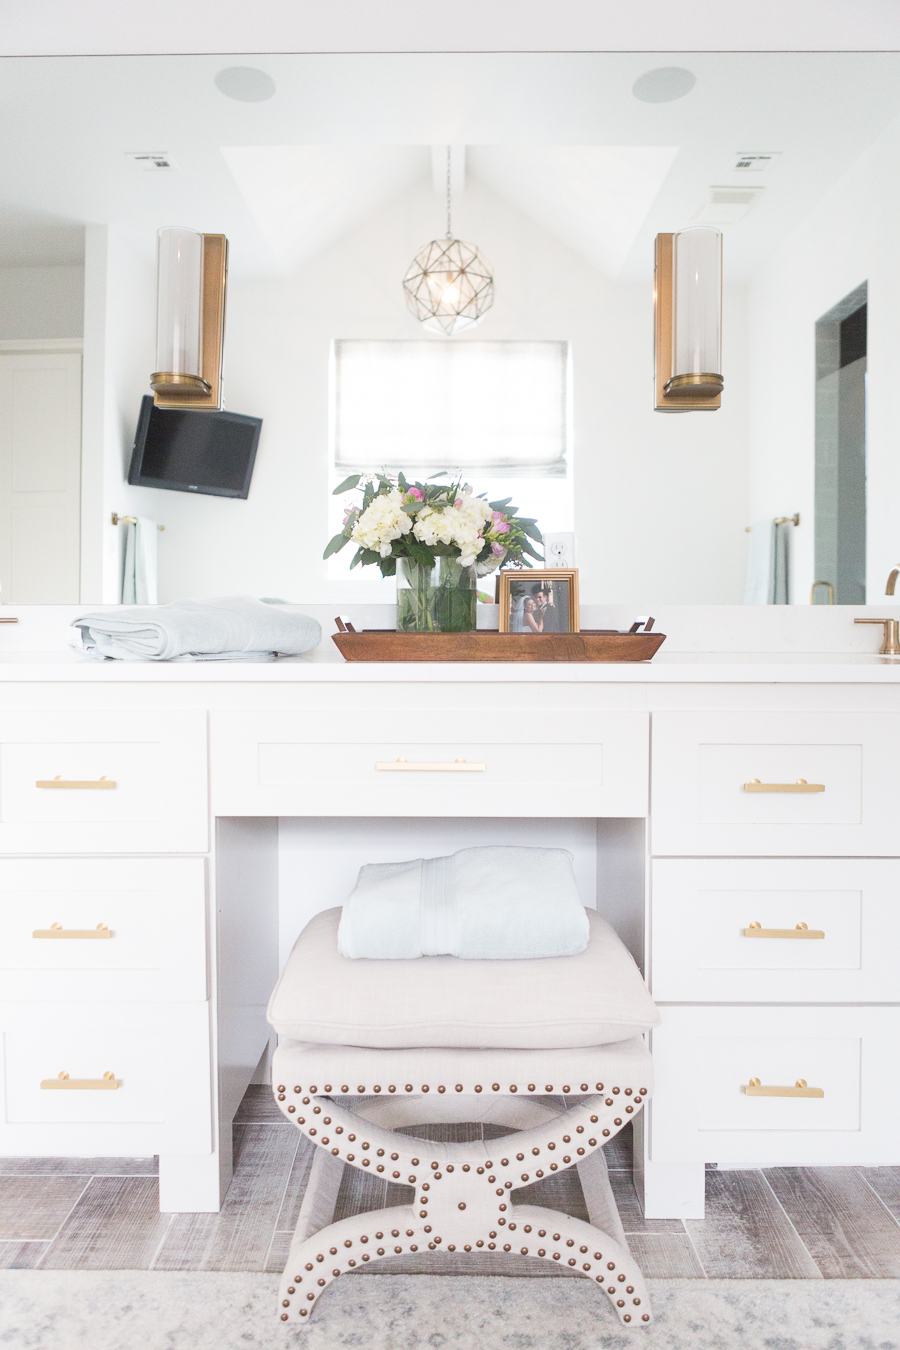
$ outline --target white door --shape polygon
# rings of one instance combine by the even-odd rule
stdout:
[[[77,603],[79,598],[80,556],[81,366],[81,353],[0,353],[0,583],[3,603]]]

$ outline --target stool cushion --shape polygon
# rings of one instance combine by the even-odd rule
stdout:
[[[490,1047],[528,1048],[596,1046],[630,1039],[659,1024],[659,1014],[628,951],[611,928],[594,910],[587,910],[591,934],[586,949],[576,955],[527,960],[465,960],[450,956],[425,957],[409,961],[348,959],[337,952],[337,932],[341,909],[318,913],[300,934],[269,1003],[268,1018],[279,1034],[297,1041],[361,1047]]]
[[[650,1095],[654,1086],[652,1058],[641,1037],[612,1044],[565,1049],[483,1049],[445,1048],[367,1049],[354,1046],[313,1045],[286,1040],[280,1044],[273,1057],[273,1084],[284,1084],[289,1093],[298,1086],[303,1092],[336,1095],[401,1094],[418,1095],[424,1091],[450,1097],[479,1095],[484,1103],[508,1093],[582,1095],[616,1087]],[[476,1119],[470,1104],[459,1118]]]

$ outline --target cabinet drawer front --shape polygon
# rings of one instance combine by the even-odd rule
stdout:
[[[215,814],[420,815],[641,816],[647,813],[648,717],[640,712],[593,713],[537,708],[505,713],[426,714],[386,709],[376,720],[369,712],[346,710],[333,726],[294,714],[236,713],[211,715]]]
[[[86,1140],[135,1136],[150,1145],[150,1151],[209,1152],[211,1145],[209,1004],[199,1003],[173,1007],[147,1005],[9,1004],[0,1006],[5,1074],[0,1151],[46,1153],[56,1144],[61,1154],[76,1153]],[[65,1073],[74,1086],[65,1090],[41,1085],[61,1081],[58,1074]],[[113,1088],[95,1086],[111,1080]]]
[[[0,714],[0,852],[202,852],[208,845],[206,714],[196,710],[81,711],[45,711]]]
[[[847,1163],[888,1164],[897,1151],[895,1122],[900,1096],[893,1070],[900,1023],[899,1008],[756,1008],[709,1006],[702,1008],[663,1008],[663,1026],[653,1033],[652,1047],[657,1078],[651,1126],[651,1150],[654,1160],[765,1166],[818,1165]]]
[[[894,767],[900,747],[900,713],[854,713],[662,712],[653,715],[652,850],[656,855],[761,855],[891,855],[897,852],[896,821],[900,798]]]
[[[775,860],[655,859],[652,864],[651,985],[655,999],[664,1002],[730,1001],[755,1002],[888,1002],[897,1000],[896,952],[900,949],[900,861],[875,859]]]
[[[0,1000],[147,1002],[155,1000],[198,1001],[207,998],[205,867],[204,859],[0,859]]]

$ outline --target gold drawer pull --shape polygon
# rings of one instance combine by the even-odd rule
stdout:
[[[403,772],[484,772],[487,767],[485,763],[469,763],[463,758],[459,758],[452,762],[409,762],[404,758],[399,758],[395,761],[383,762],[376,762],[375,767],[377,771]]]
[[[749,927],[742,930],[744,936],[750,938],[803,939],[824,939],[825,935],[823,930],[810,930],[805,923],[799,923],[792,929],[763,928],[758,921],[753,921]]]
[[[65,780],[58,774],[53,780],[37,780],[35,786],[39,789],[114,789],[118,786],[115,781],[103,776],[98,780]]]
[[[117,1090],[121,1084],[112,1071],[106,1071],[101,1079],[81,1079],[71,1080],[67,1071],[61,1071],[56,1079],[42,1080],[40,1086],[42,1090]]]
[[[743,784],[744,792],[765,793],[817,793],[825,791],[825,786],[821,784],[811,784],[802,778],[793,783],[763,783],[758,779],[753,779],[748,783]]]
[[[53,923],[49,929],[43,930],[33,930],[32,937],[36,939],[111,939],[113,934],[104,923],[99,923],[94,930],[66,930],[58,923]]]
[[[796,1080],[795,1086],[762,1086],[759,1078],[751,1078],[748,1085],[742,1085],[742,1091],[749,1096],[787,1097],[824,1098],[824,1090],[820,1088],[808,1087],[805,1078]]]

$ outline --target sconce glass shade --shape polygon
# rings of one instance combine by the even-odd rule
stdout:
[[[711,228],[695,227],[674,234],[673,255],[672,376],[665,385],[666,394],[684,393],[700,397],[713,397],[722,391],[724,382],[721,373],[722,245],[721,232]]]
[[[153,390],[165,390],[180,386],[208,394],[210,387],[201,375],[203,288],[203,235],[187,228],[166,228],[158,230],[158,272],[156,372],[150,377]]]
[[[426,329],[448,336],[456,335],[478,324],[493,303],[494,294],[493,279],[489,265],[475,246],[450,237],[430,242],[417,253],[403,280],[408,307]]]

